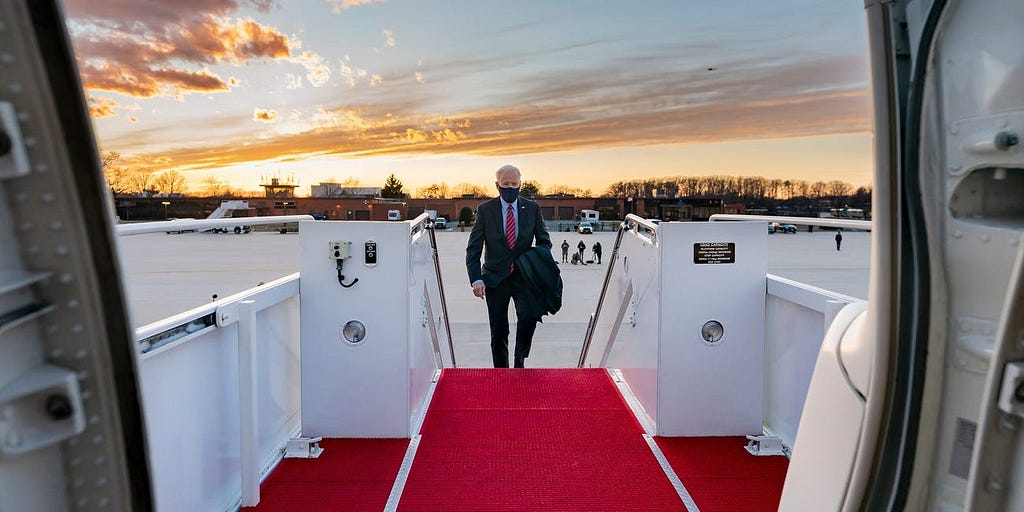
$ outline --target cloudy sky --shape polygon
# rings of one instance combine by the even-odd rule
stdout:
[[[392,171],[411,189],[440,181],[491,186],[494,170],[506,163],[518,164],[527,180],[601,190],[616,180],[672,175],[733,174],[816,180],[840,179],[858,185],[870,183],[870,113],[864,13],[860,2],[828,0],[517,1],[305,0],[66,0],[69,25],[101,148],[157,170],[177,169],[197,187],[210,175],[243,189],[256,189],[262,177],[295,175],[304,190],[321,180],[355,178],[365,185],[380,185]]]

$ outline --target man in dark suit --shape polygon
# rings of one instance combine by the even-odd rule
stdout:
[[[480,204],[466,250],[466,264],[474,295],[486,300],[490,328],[492,359],[495,368],[509,368],[508,339],[509,332],[508,311],[510,300],[515,302],[517,314],[516,348],[514,356],[514,367],[523,368],[539,318],[525,318],[519,314],[521,305],[527,298],[522,276],[515,268],[514,261],[536,241],[537,246],[552,247],[538,203],[519,197],[521,181],[520,171],[515,166],[505,165],[496,172],[496,183],[500,196]],[[481,254],[485,259],[481,267]]]

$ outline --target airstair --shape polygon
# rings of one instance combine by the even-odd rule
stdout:
[[[843,306],[862,301],[766,274],[764,222],[651,224],[630,215],[619,231],[596,308],[582,337],[578,368],[510,370],[460,368],[450,330],[436,242],[425,215],[409,222],[301,222],[300,272],[139,329],[141,383],[158,509],[339,510],[773,510],[778,506],[804,400],[824,332]]]

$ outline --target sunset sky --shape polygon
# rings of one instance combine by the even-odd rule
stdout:
[[[844,180],[856,186],[870,183],[871,141],[865,22],[861,3],[835,0],[597,1],[217,0],[65,0],[69,23],[101,150],[118,152],[134,164],[181,171],[197,190],[209,175],[242,189],[257,189],[262,176],[296,176],[302,195],[321,180],[356,178],[365,186],[380,186],[389,172],[397,175],[408,191],[436,182],[477,184],[492,189],[493,171],[510,162],[544,186],[565,185],[601,192],[613,181],[655,176],[723,174],[814,180]]]

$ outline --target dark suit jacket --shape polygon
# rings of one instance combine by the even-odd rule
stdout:
[[[560,270],[548,247],[534,247],[524,252],[516,261],[517,270],[522,273],[526,296],[523,304],[519,304],[518,312],[522,318],[534,318],[541,319],[542,315],[558,313],[562,304],[563,281],[560,276]]]
[[[501,203],[500,198],[494,198],[479,205],[475,222],[470,235],[466,251],[466,263],[470,283],[482,279],[487,287],[494,288],[508,275],[512,262],[533,245],[535,239],[537,246],[544,246],[550,249],[552,245],[542,217],[539,205],[521,196],[518,201],[518,210],[519,223],[515,245],[511,250],[507,244],[502,220]],[[485,256],[481,267],[481,254]]]

